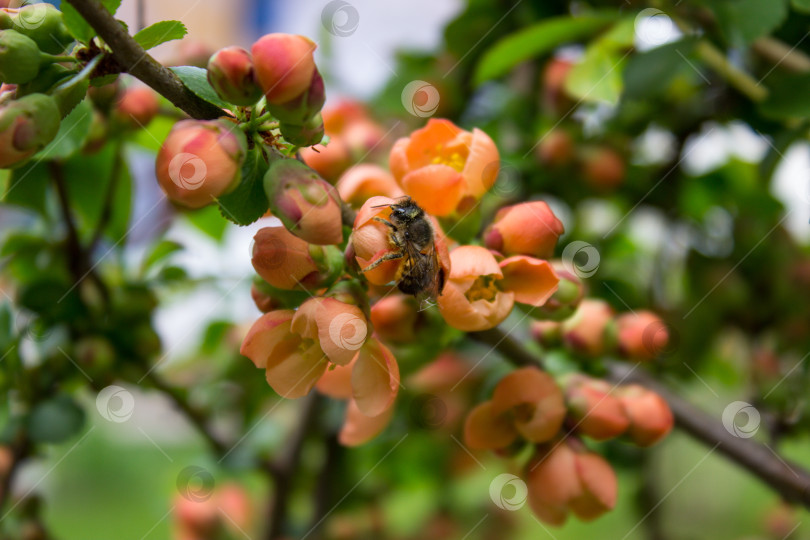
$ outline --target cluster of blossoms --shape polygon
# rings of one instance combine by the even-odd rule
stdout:
[[[314,43],[300,36],[273,33],[258,40],[249,52],[232,46],[214,53],[207,65],[209,83],[221,99],[234,105],[214,121],[183,120],[175,125],[159,152],[156,169],[161,186],[173,201],[194,208],[225,200],[230,193],[256,183],[257,162],[266,223],[253,238],[252,263],[257,274],[251,295],[263,315],[251,324],[240,351],[265,373],[268,384],[283,398],[298,398],[314,391],[345,402],[345,419],[338,438],[343,445],[360,445],[378,435],[392,419],[402,376],[395,353],[418,341],[432,358],[448,341],[421,339],[429,325],[475,333],[495,328],[517,308],[533,319],[532,333],[543,346],[564,346],[577,356],[599,357],[611,351],[633,360],[653,360],[669,339],[664,326],[655,314],[644,312],[616,315],[604,301],[585,299],[585,286],[569,262],[552,259],[564,226],[547,204],[539,199],[500,208],[482,230],[471,233],[467,220],[498,179],[500,160],[495,142],[481,130],[466,131],[447,120],[435,119],[390,146],[385,164],[384,131],[359,104],[345,102],[321,111],[325,98],[323,82],[313,61]],[[537,367],[516,370],[497,383],[492,399],[476,406],[467,418],[464,430],[468,446],[509,455],[522,444],[533,445],[534,457],[527,467],[531,507],[542,520],[559,525],[569,513],[591,520],[614,505],[617,479],[607,461],[585,447],[581,436],[601,441],[620,436],[642,447],[659,441],[672,427],[672,415],[661,397],[638,386],[616,387],[574,372],[554,377]],[[446,353],[432,364],[407,367],[409,383],[441,393],[455,408],[457,421],[472,402],[451,390],[468,374],[463,364]],[[430,231],[417,250],[401,244],[416,241],[398,228],[393,210],[415,202],[421,229]],[[396,290],[404,275],[425,271],[430,285],[415,298]],[[425,296],[436,302],[436,310],[425,310]]]

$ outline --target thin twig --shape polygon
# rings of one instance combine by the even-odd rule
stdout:
[[[223,111],[190,91],[173,72],[158,62],[145,51],[103,5],[97,0],[65,0],[75,8],[111,49],[113,57],[123,69],[151,87],[193,118],[202,119],[213,119],[226,115]]]

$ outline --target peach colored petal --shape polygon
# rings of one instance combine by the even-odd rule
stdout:
[[[303,240],[295,236],[281,226],[261,228],[255,236],[251,261],[257,273],[266,281],[275,287],[289,290],[298,288],[307,276],[318,270],[309,252],[309,244]]]
[[[466,193],[478,199],[494,185],[498,175],[500,158],[496,145],[486,133],[479,129],[473,129],[469,152],[463,171],[467,186]]]
[[[446,216],[453,212],[461,199],[465,188],[463,175],[450,166],[442,164],[430,164],[410,171],[403,178],[401,182],[403,190],[417,202],[427,213],[439,216]]]
[[[376,196],[368,199],[357,213],[353,226],[355,230],[360,228],[375,217],[386,217],[390,211],[389,206],[397,203],[397,200],[389,197],[381,196]]]
[[[431,118],[424,127],[416,130],[411,134],[406,151],[407,160],[410,170],[432,163],[434,158],[441,155],[446,146],[452,142],[462,130],[450,121],[445,119],[437,119]]]
[[[471,280],[466,283],[460,283],[453,281],[448,282],[442,294],[437,299],[438,306],[441,314],[447,323],[453,327],[463,331],[480,331],[493,328],[502,322],[509,315],[514,303],[514,297],[513,293],[498,292],[492,302],[481,299],[470,302],[465,295],[471,284]]]
[[[315,311],[315,318],[318,329],[318,338],[322,349],[331,362],[340,365],[346,365],[355,357],[357,352],[364,344],[368,335],[368,323],[362,310],[358,307],[327,297],[320,300],[321,309]]]
[[[300,153],[302,158],[306,164],[317,172],[323,178],[329,181],[335,181],[345,169],[351,165],[351,157],[350,150],[344,140],[334,135],[327,146],[317,145],[300,149]]]
[[[257,368],[264,368],[271,352],[278,342],[290,332],[290,322],[294,314],[293,310],[279,310],[266,313],[256,320],[249,330],[242,343],[240,353],[253,361]]]
[[[531,257],[519,255],[505,259],[499,263],[504,277],[500,284],[503,289],[514,293],[516,302],[527,304],[537,307],[542,307],[558,288],[559,279],[548,261],[537,259]]]
[[[506,415],[494,415],[491,401],[485,401],[474,408],[468,413],[464,427],[464,438],[466,445],[472,449],[499,449],[508,446],[516,439],[518,434]]]
[[[351,374],[354,363],[354,360],[348,364],[344,366],[331,364],[316,385],[317,390],[325,395],[335,399],[349,399],[352,397],[351,378]]]
[[[406,152],[409,144],[409,138],[401,138],[396,141],[391,150],[389,158],[389,167],[396,181],[401,184],[402,180],[410,169]]]
[[[456,248],[450,252],[451,270],[449,279],[470,278],[475,278],[486,275],[492,275],[498,278],[503,278],[503,273],[494,256],[490,251],[480,246],[469,245],[465,245]]]
[[[300,351],[300,340],[286,339],[274,350],[274,356],[269,359],[266,372],[266,378],[271,387],[281,396],[287,398],[297,398],[308,394],[326,369],[328,361],[317,343],[312,343],[306,350]]]
[[[377,165],[371,164],[361,164],[348,169],[339,179],[336,186],[342,199],[351,204],[361,203],[373,196],[400,197],[404,194],[394,178],[388,171]]]
[[[576,470],[583,488],[582,494],[571,499],[570,508],[578,518],[584,521],[591,521],[614,507],[617,499],[617,479],[614,471],[608,462],[598,454],[590,452],[576,454],[575,461]]]
[[[565,419],[566,409],[561,391],[551,376],[535,367],[526,367],[514,371],[502,378],[496,386],[492,397],[493,413],[497,415],[513,411],[515,427],[525,438],[533,442],[544,442],[557,435]]]
[[[354,366],[351,377],[353,399],[362,413],[368,416],[378,416],[391,406],[398,392],[400,380],[398,364],[390,351],[375,338],[371,338],[360,351]]]
[[[541,519],[553,525],[561,525],[566,522],[569,500],[582,495],[582,487],[576,472],[575,455],[573,451],[565,442],[558,443],[544,455],[536,457],[530,464],[527,477],[528,501],[533,512]]]
[[[364,273],[363,274],[369,282],[375,285],[385,285],[395,281],[397,272],[400,262],[396,260],[386,261],[374,268]],[[379,252],[368,259],[357,256],[356,261],[361,269],[366,268],[382,256],[389,251],[388,250]]]
[[[347,405],[346,415],[343,426],[339,434],[338,439],[341,444],[345,446],[357,446],[363,444],[377,436],[389,423],[393,415],[394,407],[390,407],[377,416],[371,417],[364,415],[353,400],[350,400]]]

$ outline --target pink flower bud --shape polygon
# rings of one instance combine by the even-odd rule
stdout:
[[[667,328],[663,321],[655,314],[649,311],[640,311],[633,313],[625,313],[616,318],[616,336],[619,353],[628,358],[642,361],[655,359],[661,351],[665,349],[669,340],[669,336]]]
[[[610,191],[618,187],[624,182],[626,175],[626,165],[624,159],[614,150],[608,147],[596,147],[583,149],[582,164],[582,173],[587,183],[592,187],[599,191]]]
[[[245,136],[234,123],[221,119],[212,121],[184,120],[176,123],[166,138],[158,154],[156,164],[156,173],[160,186],[170,199],[175,202],[191,208],[199,208],[212,202],[218,197],[235,188],[241,176],[240,169],[247,150],[247,144]]]
[[[588,356],[595,357],[601,355],[605,349],[605,331],[613,316],[613,311],[607,303],[601,300],[593,299],[585,299],[580,304],[574,315],[562,322],[563,339],[565,344],[575,352]]]
[[[154,117],[158,114],[159,108],[159,102],[156,93],[150,88],[142,86],[126,88],[116,105],[116,116],[134,128],[139,128],[144,127],[149,124]]]
[[[299,125],[299,126],[307,124],[312,118],[320,112],[325,102],[325,88],[323,79],[316,68],[309,86],[306,91],[302,93],[290,101],[276,105],[270,104],[269,108],[274,117],[280,120],[283,124]]]
[[[309,167],[295,159],[282,159],[273,163],[264,178],[264,185],[273,215],[279,218],[291,233],[308,242],[319,245],[338,244],[343,240],[340,197],[333,186],[321,178]]]
[[[412,342],[416,336],[416,327],[419,313],[418,306],[413,298],[398,294],[393,294],[380,299],[370,308],[370,318],[375,331],[379,337],[387,342],[396,343],[405,343]]]
[[[273,295],[265,291],[255,282],[251,285],[251,297],[258,310],[265,313],[281,308],[281,304],[278,298],[274,297]]]
[[[530,324],[531,335],[537,342],[546,347],[550,347],[559,344],[561,337],[561,323],[554,321],[538,320],[540,321],[532,321]]]
[[[532,201],[502,208],[497,213],[492,224],[487,228],[483,236],[486,246],[507,256],[524,254],[540,258],[548,258],[552,256],[558,238],[564,231],[563,224],[554,214],[548,205],[542,201]]]
[[[0,108],[0,168],[9,167],[26,159],[45,147],[57,134],[60,123],[60,114],[56,102],[52,97],[42,94],[32,94],[11,102]]]
[[[257,273],[270,285],[279,289],[291,290],[300,288],[313,289],[320,287],[342,266],[342,253],[334,248],[334,253],[326,254],[324,246],[311,245],[290,233],[285,227],[264,227],[255,234],[252,255],[252,264]]]
[[[552,167],[561,167],[570,163],[574,159],[575,144],[568,132],[562,129],[553,129],[544,135],[536,148],[536,155],[544,165]]]
[[[253,60],[249,52],[239,47],[231,46],[219,50],[208,60],[208,81],[222,99],[236,105],[247,106],[255,104],[262,97],[262,90],[259,86],[255,76]]]
[[[566,400],[572,417],[576,422],[576,429],[595,440],[605,440],[619,436],[627,430],[630,422],[621,402],[613,392],[611,385],[605,381],[591,378],[580,375],[573,375],[565,382],[566,392]]]
[[[254,43],[251,50],[253,57],[257,77],[269,104],[282,104],[295,98],[305,91],[309,87],[315,72],[313,53],[316,47],[315,43],[304,36],[281,33],[273,33],[262,37]]]
[[[353,167],[346,171],[337,182],[336,186],[342,199],[353,206],[359,207],[372,196],[382,196],[392,198],[397,198],[404,195],[391,174],[385,169],[377,165],[371,164],[362,164]]]
[[[618,390],[619,399],[630,422],[627,433],[632,441],[639,446],[644,447],[651,446],[665,437],[672,429],[674,422],[672,413],[666,401],[659,395],[638,385],[629,385]]]

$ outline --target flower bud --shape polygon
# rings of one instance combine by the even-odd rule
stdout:
[[[571,511],[581,520],[590,522],[615,506],[617,494],[617,480],[614,472],[609,463],[597,454],[588,451],[572,440],[569,439],[552,444],[543,445],[528,465],[527,480],[529,506],[539,519],[549,524],[558,526],[564,524]]]
[[[253,61],[249,52],[239,47],[232,46],[218,50],[210,59],[207,66],[208,72],[207,77],[210,84],[222,99],[236,105],[247,106],[255,104],[262,97],[262,91],[256,79]]]
[[[0,34],[0,83],[23,84],[33,80],[39,74],[41,53],[35,42],[27,36],[13,30],[2,30]]]
[[[600,191],[610,191],[620,186],[624,181],[626,174],[626,166],[623,158],[614,150],[608,147],[597,147],[583,149],[582,164],[582,173],[587,183],[592,187]]]
[[[281,308],[281,304],[278,299],[265,291],[254,281],[251,287],[251,297],[258,310],[265,313]]]
[[[64,51],[66,46],[74,40],[64,24],[61,12],[51,4],[40,2],[28,4],[18,9],[4,9],[11,17],[13,29],[31,38],[43,52],[53,54],[58,54]]]
[[[251,50],[254,61],[256,76],[269,104],[282,104],[294,99],[307,90],[311,83],[315,72],[315,66],[313,54],[316,44],[304,36],[281,33],[273,33],[262,37],[254,43]]]
[[[299,126],[307,124],[312,118],[320,112],[325,102],[325,88],[323,79],[316,68],[309,86],[307,90],[295,98],[287,102],[275,105],[270,103],[268,107],[275,118],[279,119],[284,124],[297,125]]]
[[[567,347],[576,352],[591,357],[601,356],[605,349],[605,340],[606,329],[613,316],[613,310],[605,301],[594,299],[583,299],[573,316],[562,322],[563,340]]]
[[[492,224],[488,227],[483,236],[485,244],[489,249],[499,252],[507,256],[523,254],[541,258],[548,258],[552,256],[558,238],[564,231],[563,224],[554,214],[548,205],[542,201],[533,201],[505,207],[498,211]]]
[[[530,322],[530,331],[532,336],[537,342],[546,347],[551,347],[560,343],[561,339],[561,323],[554,321],[539,320]]]
[[[572,375],[564,382],[566,399],[571,415],[576,421],[576,428],[584,434],[596,440],[606,440],[619,436],[627,430],[630,422],[620,400],[613,394],[611,385],[605,381],[591,378],[581,375]]]
[[[625,313],[616,318],[616,339],[619,353],[626,358],[642,361],[655,359],[666,346],[669,341],[669,333],[666,326],[659,316],[650,311],[638,311],[634,313]]]
[[[413,298],[398,294],[393,294],[380,299],[370,308],[370,319],[377,335],[384,341],[394,343],[404,343],[413,342],[416,337],[416,327],[419,314],[418,306]]]
[[[156,174],[161,187],[171,200],[191,208],[199,208],[212,202],[216,198],[232,190],[238,183],[241,175],[240,168],[247,150],[247,142],[244,134],[232,123],[226,120],[203,121],[197,120],[184,120],[176,123],[166,138],[158,154],[156,164]]]
[[[321,142],[324,135],[324,125],[320,114],[316,114],[303,125],[298,125],[281,122],[280,127],[281,134],[287,142],[299,147],[307,147],[312,146]]]
[[[156,93],[150,88],[142,86],[138,86],[125,89],[115,108],[116,116],[133,128],[138,128],[145,127],[157,114],[159,110],[159,102]]]
[[[342,253],[332,246],[323,246],[311,245],[289,232],[285,227],[264,227],[255,234],[252,255],[252,264],[257,273],[268,283],[276,288],[290,290],[303,288],[310,289],[321,287],[336,277],[343,265]]]
[[[552,167],[561,167],[570,163],[574,156],[575,147],[571,136],[565,130],[559,129],[552,129],[542,137],[537,147],[536,154],[540,161],[545,165]]]
[[[52,97],[42,94],[31,94],[10,103],[0,109],[0,168],[9,167],[26,159],[40,150],[53,140],[58,131],[60,123],[60,115],[56,102]]]
[[[283,159],[274,162],[264,176],[264,187],[273,215],[279,218],[290,232],[310,243],[319,245],[336,244],[340,243],[343,237],[340,199],[334,187],[322,179],[311,169],[304,164],[294,159]]]
[[[341,138],[332,137],[326,145],[319,144],[315,147],[303,147],[300,152],[302,158],[307,165],[316,171],[324,178],[332,183],[336,182],[341,173],[347,169],[352,163],[350,150],[345,141]]]
[[[667,403],[661,396],[654,392],[638,385],[631,385],[619,388],[617,394],[630,423],[627,433],[632,441],[637,445],[643,447],[651,446],[661,440],[671,431],[674,421],[672,413]]]
[[[532,314],[536,317],[553,321],[561,321],[570,317],[577,309],[585,294],[585,287],[581,279],[575,274],[571,272],[559,261],[553,261],[552,266],[555,274],[559,279],[558,288],[543,306],[535,310]]]

